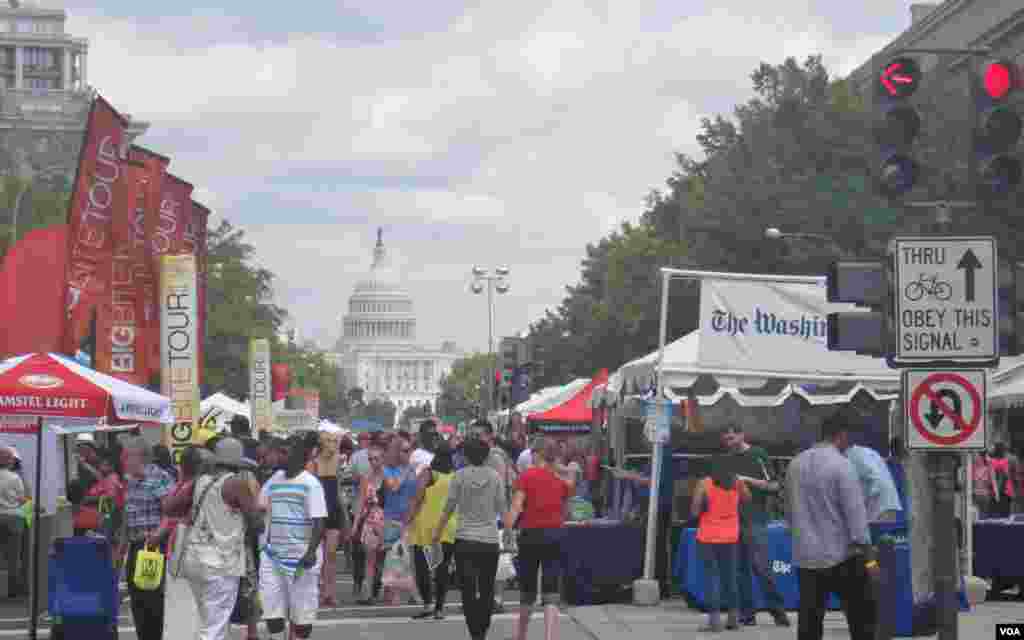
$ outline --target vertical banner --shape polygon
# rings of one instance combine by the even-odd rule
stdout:
[[[271,375],[270,344],[268,339],[259,339],[253,338],[250,343],[250,357],[249,361],[250,381],[250,411],[251,427],[254,433],[269,431],[273,428],[272,384]]]
[[[165,428],[163,443],[171,449],[176,463],[180,457],[182,448],[192,443],[194,438],[194,428],[200,418],[196,344],[197,340],[196,328],[197,294],[195,256],[162,256],[161,261],[160,282],[161,330],[160,334],[161,392],[170,398],[175,422]]]
[[[112,228],[112,255],[109,294],[99,307],[97,318],[96,355],[94,369],[137,385],[144,385],[146,381],[138,366],[140,359],[136,357],[136,348],[140,347],[136,298],[139,292],[136,281],[136,274],[134,220],[145,165],[129,161],[123,162],[120,178],[115,186]]]
[[[198,289],[197,294],[198,305],[197,319],[197,357],[200,388],[203,380],[206,332],[207,254],[207,228],[210,210],[193,199],[190,203],[190,211],[184,233],[184,246],[185,252],[196,256]]]
[[[192,185],[170,174],[165,172],[162,177],[157,206],[152,210],[147,210],[144,226],[146,239],[155,271],[159,273],[162,256],[178,255],[183,252],[185,218],[185,207],[191,200]],[[162,347],[159,342],[153,342],[154,360],[162,363],[160,354]],[[161,365],[161,373],[164,365]]]
[[[64,334],[64,351],[74,356],[88,333],[93,313],[109,294],[109,284],[113,254],[112,230],[115,186],[121,174],[121,153],[127,121],[100,96],[93,101],[88,118],[84,142],[80,153],[73,193],[69,202],[68,219],[68,262],[66,282],[66,300],[67,322]]]
[[[129,160],[143,164],[146,168],[142,175],[133,225],[133,239],[137,293],[136,300],[136,314],[139,336],[137,342],[137,365],[147,385],[160,374],[160,318],[158,310],[158,270],[152,256],[147,230],[158,222],[163,180],[170,160],[145,148],[133,145],[129,151]]]

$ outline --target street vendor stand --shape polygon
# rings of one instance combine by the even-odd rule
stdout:
[[[168,424],[172,421],[170,399],[87,368],[71,359],[55,354],[36,353],[16,357],[0,362],[0,420],[30,425],[25,432],[35,436],[35,460],[33,489],[32,540],[32,573],[30,587],[29,637],[33,640],[37,638],[41,588],[48,582],[44,576],[45,558],[53,539],[61,533],[52,523],[44,535],[44,522],[48,517],[53,523],[57,514],[55,492],[48,496],[47,487],[56,487],[63,475],[49,472],[45,475],[59,481],[44,483],[44,464],[48,468],[58,460],[57,446],[45,447],[47,433],[63,435],[93,431],[98,427],[109,424],[142,422]]]

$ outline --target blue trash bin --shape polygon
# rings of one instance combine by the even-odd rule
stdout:
[[[907,523],[899,522],[874,523],[870,524],[872,540],[879,550],[879,561],[882,567],[879,584],[878,621],[879,625],[888,624],[893,631],[893,637],[910,637],[935,634],[937,628],[936,615],[936,604],[934,598],[918,603],[914,603],[913,592],[910,544]],[[969,610],[962,580],[959,595],[961,611]]]

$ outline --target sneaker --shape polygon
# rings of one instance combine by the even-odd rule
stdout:
[[[791,625],[789,618],[785,611],[781,610],[776,610],[770,613],[773,618],[776,625],[780,627],[790,627]]]
[[[744,617],[740,618],[739,624],[743,626],[756,626],[757,622],[756,621],[756,615],[750,615],[752,616]]]

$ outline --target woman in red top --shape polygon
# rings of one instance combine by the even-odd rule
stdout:
[[[574,483],[564,481],[558,474],[557,465],[560,455],[560,444],[555,438],[544,438],[540,459],[520,476],[513,495],[511,508],[505,517],[505,527],[511,529],[518,523],[521,530],[519,537],[519,549],[520,573],[518,577],[521,587],[520,613],[514,640],[526,640],[529,621],[537,596],[538,569],[542,568],[541,600],[544,606],[545,634],[546,640],[556,640],[559,616],[559,579],[561,572],[561,546],[564,535],[563,524],[565,503],[574,490]]]
[[[708,624],[698,630],[714,632],[721,631],[720,609],[725,609],[728,613],[726,629],[738,629],[738,607],[735,563],[740,530],[739,523],[739,501],[750,499],[749,491],[743,482],[739,481],[723,459],[712,460],[711,474],[701,480],[694,493],[691,509],[693,516],[699,518],[697,534],[698,553],[702,559],[706,585],[706,602],[708,613]]]

